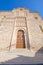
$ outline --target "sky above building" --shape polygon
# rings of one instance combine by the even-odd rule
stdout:
[[[40,15],[43,19],[43,0],[0,0],[0,10],[12,10],[13,8],[22,7],[28,8],[30,11],[35,11],[39,12]]]

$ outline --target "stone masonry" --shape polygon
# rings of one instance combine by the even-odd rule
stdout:
[[[7,51],[17,49],[16,47],[17,39],[17,32],[20,30],[24,31],[25,43],[25,49],[29,49],[30,50],[31,49],[35,51],[36,51],[42,47],[43,47],[43,21],[40,16],[39,13],[35,12],[32,12],[25,8],[21,7],[17,8],[15,8],[11,11],[0,11],[0,51],[2,51],[6,50]],[[21,35],[21,34],[20,33],[20,35]],[[19,47],[19,49],[20,49],[20,48]],[[22,49],[23,49],[23,48],[22,47]]]

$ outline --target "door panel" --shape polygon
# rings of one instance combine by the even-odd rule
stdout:
[[[24,31],[23,30],[19,30],[17,33],[17,37],[16,48],[25,48],[25,40]]]

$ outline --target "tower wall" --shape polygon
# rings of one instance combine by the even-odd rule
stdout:
[[[15,8],[17,9],[13,9],[12,11],[4,11],[0,12],[0,51],[5,50],[6,50],[16,49],[16,41],[17,35],[17,31],[21,29],[22,30],[25,32],[25,39],[26,49],[30,49],[36,51],[42,47],[43,47],[43,21],[39,15],[37,14],[39,13],[33,12],[29,12],[29,10],[24,8]]]

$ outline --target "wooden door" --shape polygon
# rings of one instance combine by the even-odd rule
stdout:
[[[23,30],[19,30],[17,33],[17,37],[16,48],[25,48],[25,40],[24,31]]]

